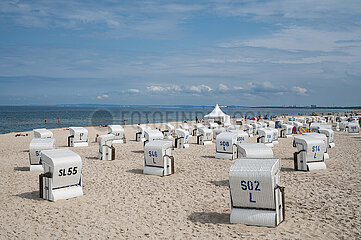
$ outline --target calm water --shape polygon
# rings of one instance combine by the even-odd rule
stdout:
[[[206,114],[213,110],[213,107],[103,107],[54,107],[23,106],[0,106],[0,133],[30,131],[35,128],[60,128],[74,126],[93,126],[113,124],[122,124],[125,119],[127,124],[147,123],[147,118],[151,123],[190,120],[195,120],[196,117],[201,118]],[[224,112],[232,117],[234,116],[239,117],[246,115],[250,116],[261,115],[287,115],[310,114],[316,110],[310,109],[264,109],[237,107],[221,107]],[[327,109],[317,109],[317,112],[330,112],[331,110]],[[341,110],[332,110],[334,112],[344,112]],[[45,118],[48,120],[45,125]],[[60,123],[57,122],[59,117]]]

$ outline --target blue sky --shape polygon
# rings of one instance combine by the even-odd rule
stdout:
[[[1,0],[0,5],[0,105],[95,103],[104,104],[178,104],[211,105],[215,104],[256,106],[265,105],[298,105],[351,106],[360,105],[361,79],[361,2],[357,0],[351,1],[326,0],[231,1],[225,0],[201,1],[11,1]]]

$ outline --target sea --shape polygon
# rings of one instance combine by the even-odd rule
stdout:
[[[0,134],[12,132],[17,132],[30,131],[37,128],[67,128],[73,126],[94,126],[116,124],[123,124],[125,120],[127,125],[134,124],[156,123],[160,123],[190,120],[200,119],[213,110],[214,106],[0,106]],[[320,113],[337,112],[346,112],[343,110],[297,108],[259,108],[228,106],[220,106],[223,112],[233,117],[239,118],[246,116],[270,116],[293,115],[301,115],[310,114],[314,112]]]

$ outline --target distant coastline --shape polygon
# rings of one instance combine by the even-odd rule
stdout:
[[[361,106],[345,107],[346,106],[328,107],[322,107],[324,106],[318,107],[312,107],[306,106],[302,107],[292,106],[261,106],[259,107],[249,107],[252,108],[259,108],[266,109],[264,108],[281,109],[308,109],[323,110],[327,109],[332,110],[361,110]]]
[[[115,107],[130,108],[146,107],[167,108],[191,108],[214,107],[214,105],[127,105],[105,104],[57,104],[53,105],[0,105],[2,107],[107,107],[111,108]],[[333,110],[331,109],[340,110],[361,110],[361,106],[315,106],[317,107],[309,106],[249,106],[227,105],[221,105],[220,108],[249,108],[253,109],[257,108],[266,109],[313,109],[318,110],[322,109],[323,110],[328,109]]]

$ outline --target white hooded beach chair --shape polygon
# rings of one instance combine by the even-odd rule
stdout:
[[[70,136],[68,136],[68,146],[71,147],[81,147],[88,146],[88,130],[82,127],[70,127],[69,129],[70,133]]]
[[[237,144],[246,143],[247,143],[249,138],[248,133],[244,132],[246,131],[240,130],[231,130],[228,132],[236,133],[237,135]]]
[[[102,160],[115,160],[115,149],[113,145],[114,141],[117,139],[115,135],[113,134],[107,134],[99,137],[98,141],[99,145],[99,149],[98,158]]]
[[[343,121],[339,122],[339,131],[346,131],[346,127],[347,128],[349,123],[346,121]]]
[[[172,125],[168,123],[169,124],[166,124],[164,132],[163,130],[164,139],[173,139],[173,134],[175,134],[175,127]]]
[[[176,134],[177,136],[175,140],[175,145],[174,143],[175,148],[188,148],[189,146],[189,132],[186,130],[178,128],[177,130],[176,128]]]
[[[280,160],[275,158],[263,159],[247,159],[238,159],[231,167],[229,173],[229,178],[231,205],[230,223],[270,227],[275,227],[281,223],[285,217],[285,208],[284,187],[280,187],[280,168],[281,170]]]
[[[206,127],[204,125],[200,123],[197,123],[193,125],[193,129],[192,134],[194,136],[198,136],[199,134],[199,129],[204,128]]]
[[[51,150],[55,148],[55,139],[53,138],[43,138],[45,139],[39,138],[33,138],[29,146],[29,155],[30,167],[30,171],[43,171],[43,167],[41,162],[40,161],[41,151],[44,150]]]
[[[145,174],[153,175],[162,176],[170,175],[174,173],[174,158],[172,155],[172,151],[173,149],[171,141],[163,140],[156,140],[149,142],[145,145],[144,154],[144,164],[145,164],[143,172]]]
[[[282,124],[281,126],[281,130],[280,134],[282,138],[288,138],[292,137],[292,134],[293,126],[289,124]]]
[[[359,124],[355,122],[352,122],[348,123],[348,133],[352,135],[356,135],[359,134]]]
[[[278,129],[274,128],[268,128],[272,131],[273,135],[272,133],[273,139],[272,143],[274,144],[274,145],[279,143],[278,140],[279,134]]]
[[[299,136],[295,136],[294,141],[294,145],[297,149],[297,152],[294,153],[294,166],[295,170],[304,171],[308,171],[326,169],[325,159],[324,156],[326,147],[323,140],[310,135],[301,135]]]
[[[43,150],[41,153],[41,161],[43,165],[44,173],[39,176],[39,189],[40,197],[47,200],[52,201],[56,201],[62,199],[67,199],[77,197],[83,195],[82,186],[81,176],[82,166],[82,161],[80,156],[72,151],[68,149],[55,149],[53,150]]]
[[[243,143],[238,145],[238,158],[241,159],[247,158],[250,159],[255,158],[253,159],[266,158],[273,158],[273,153],[272,149],[268,146],[262,143]]]
[[[149,142],[156,140],[160,140],[164,139],[164,137],[161,131],[157,130],[153,130],[145,129],[144,132],[144,139],[145,137],[144,145]]]
[[[254,133],[253,126],[249,124],[244,124],[243,128],[245,132],[247,132],[249,136],[249,137],[253,137],[253,131]]]
[[[126,141],[124,129],[121,125],[108,125],[108,134],[112,134],[115,135],[115,140],[114,138],[113,143],[126,143]]]
[[[334,122],[332,125],[332,129],[335,131],[340,131],[339,124],[339,122]]]
[[[188,131],[190,137],[192,134],[192,128],[189,124],[185,123],[182,123],[179,127],[184,130]]]
[[[273,130],[272,130],[268,128],[261,128],[257,130],[259,131],[258,132],[259,136],[257,139],[257,143],[263,143],[268,146],[271,147],[273,147],[273,138],[274,138],[273,134],[274,134]]]
[[[226,129],[223,127],[218,127],[212,130],[213,132],[213,142],[216,142],[216,138],[220,133],[225,132],[226,132]]]
[[[35,138],[53,138],[53,133],[51,131],[44,128],[40,128],[42,129],[33,129],[34,137]]]
[[[148,126],[144,125],[138,125],[137,128],[136,139],[137,142],[143,142],[147,139],[145,139],[145,135],[144,135],[145,130],[150,130],[152,129]]]
[[[324,158],[325,160],[329,159],[328,148],[328,139],[326,135],[324,134],[316,133],[313,132],[309,133],[305,133],[302,135],[306,136],[310,136],[321,139],[324,143],[324,150],[325,148],[324,154]]]
[[[334,131],[332,129],[324,128],[320,127],[322,128],[319,128],[319,132],[320,134],[324,134],[327,138],[327,145],[330,149],[331,148],[335,147],[334,138]]]
[[[256,122],[252,122],[251,125],[253,128],[253,133],[251,134],[256,135],[258,134],[258,129],[262,126],[260,124]]]
[[[213,131],[210,129],[203,127],[198,129],[197,144],[202,145],[208,145],[213,143]]]
[[[227,131],[230,131],[241,130],[240,127],[240,125],[229,125],[231,126],[227,127]]]
[[[223,132],[218,135],[216,139],[216,153],[215,158],[228,159],[232,160],[237,158],[237,138],[238,134],[237,133],[229,132]]]

